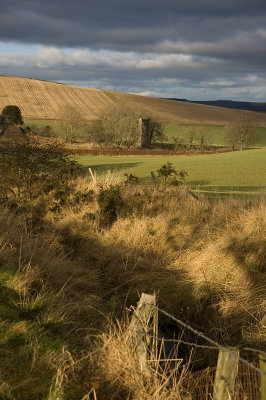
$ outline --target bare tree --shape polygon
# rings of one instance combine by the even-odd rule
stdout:
[[[130,108],[118,106],[114,106],[106,111],[100,118],[100,124],[102,133],[98,135],[101,140],[105,137],[107,143],[111,143],[116,145],[120,147],[125,147],[129,148],[137,143],[139,136],[138,121],[138,117],[136,113],[132,110]]]
[[[244,118],[242,118],[226,128],[225,134],[225,138],[232,147],[232,149],[236,149],[243,150],[249,148],[251,145],[256,143],[259,139],[255,124],[251,120]]]
[[[70,106],[66,106],[59,111],[58,116],[58,121],[56,125],[56,131],[58,135],[63,137],[65,141],[69,142],[73,142],[77,140],[81,135],[81,131],[86,122],[83,117],[82,113]]]
[[[205,126],[201,127],[196,131],[196,136],[195,138],[198,143],[200,147],[200,151],[201,150],[205,149],[203,148],[211,144],[213,137],[211,136],[213,136],[211,132],[209,127],[203,127]]]
[[[187,127],[182,127],[182,131],[181,129],[183,135],[183,139],[185,144],[188,148],[190,150],[192,149],[195,143],[196,139],[196,132],[195,127],[189,126]]]
[[[99,120],[90,128],[90,137],[91,141],[103,146],[112,146],[125,147],[129,148],[138,144],[140,140],[140,133],[139,122],[140,116],[148,120],[148,129],[147,133],[149,142],[152,143],[162,140],[164,136],[162,130],[161,124],[155,118],[140,110],[134,110],[126,106],[119,104],[106,110],[103,114],[99,116]]]
[[[149,117],[150,121],[149,123],[150,133],[150,140],[152,144],[156,143],[157,142],[162,142],[165,138],[165,134],[164,134],[162,125],[155,117],[151,116]]]

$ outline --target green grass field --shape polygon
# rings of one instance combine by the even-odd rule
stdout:
[[[41,120],[35,119],[37,120],[28,119],[24,119],[24,125],[27,126],[31,126],[33,125],[37,127],[38,128],[42,128],[48,125],[52,127],[55,125],[56,121],[52,120]]]
[[[207,143],[216,145],[228,147],[228,143],[224,140],[224,135],[226,128],[225,126],[211,126],[189,125],[164,125],[163,130],[166,136],[166,141],[169,143],[174,143],[174,138],[180,138],[181,142],[187,143],[186,142],[191,134],[195,135],[194,136],[194,143],[197,144],[197,138],[202,132],[206,133]],[[254,145],[260,147],[266,146],[266,128],[258,128],[257,131],[260,138],[258,142]]]
[[[155,171],[168,161],[171,162],[176,169],[184,169],[188,171],[187,183],[192,188],[204,192],[208,192],[225,194],[236,193],[244,194],[261,193],[266,193],[266,148],[261,148],[239,152],[235,152],[194,156],[182,156],[152,157],[146,156],[138,157],[132,156],[128,157],[92,156],[75,157],[88,171],[89,166],[99,175],[109,170],[117,172],[122,176],[126,173],[132,173],[140,178],[142,184],[152,185],[151,175],[151,171]]]

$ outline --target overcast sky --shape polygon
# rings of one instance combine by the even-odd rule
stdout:
[[[175,97],[196,100],[228,99],[248,101],[266,101],[266,0],[14,0],[0,0],[0,74],[21,76],[60,82],[81,86],[163,97]]]

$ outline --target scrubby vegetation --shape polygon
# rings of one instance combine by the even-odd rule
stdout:
[[[49,144],[41,144],[31,138],[22,137],[15,140],[5,140],[0,143],[0,199],[11,199],[20,201],[23,200],[25,201],[37,198],[43,193],[47,193],[59,185],[63,185],[70,176],[73,177],[82,172],[75,161],[69,159],[66,153],[60,144],[53,143]]]
[[[123,182],[111,174],[102,177],[97,186],[81,174],[75,175],[61,169],[62,177],[47,190],[34,191],[32,196],[2,196],[0,207],[0,331],[0,397],[4,399],[29,400],[42,399],[79,400],[88,398],[88,393],[95,387],[98,399],[154,399],[156,392],[160,399],[184,398],[182,383],[183,376],[178,375],[174,388],[164,384],[164,378],[154,371],[149,384],[145,383],[136,368],[132,354],[122,340],[125,306],[135,305],[141,292],[157,292],[161,307],[204,332],[224,345],[264,348],[265,344],[266,222],[266,205],[263,198],[240,203],[235,200],[213,201],[202,198],[198,201],[191,197],[184,186],[151,189],[140,185],[135,180]],[[167,333],[195,341],[187,331],[181,332],[162,316],[159,327]],[[193,365],[197,368],[215,364],[216,360],[212,352],[204,351],[194,357],[200,361]],[[15,193],[18,193],[16,176],[10,175]],[[182,351],[180,356],[188,363],[191,354]],[[35,170],[35,179],[39,178],[47,171]],[[45,187],[47,180],[37,179],[38,185]],[[43,152],[29,153],[29,159]],[[2,174],[9,176],[7,167]],[[26,161],[21,167],[27,170]],[[69,165],[66,157],[63,165]]]

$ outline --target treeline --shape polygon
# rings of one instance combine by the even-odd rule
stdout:
[[[210,127],[177,127],[171,135],[166,134],[163,124],[153,116],[139,110],[134,110],[123,105],[116,105],[102,112],[97,121],[87,122],[83,115],[70,106],[58,111],[58,121],[42,126],[34,124],[25,125],[20,110],[17,106],[10,105],[5,107],[0,118],[0,135],[9,136],[8,130],[12,125],[19,128],[10,130],[10,135],[17,136],[25,133],[34,136],[53,138],[68,143],[90,143],[93,148],[102,150],[122,151],[125,155],[128,150],[143,148],[161,149],[165,151],[207,151],[219,146],[213,144],[213,134]],[[255,122],[245,118],[241,118],[225,128],[224,138],[232,150],[245,150],[259,141],[257,130]],[[85,151],[78,150],[75,154],[81,154]]]
[[[64,148],[72,155],[79,156],[136,156],[154,156],[191,155],[191,156],[196,155],[211,154],[216,153],[227,152],[231,151],[230,149],[209,147],[211,148],[204,150],[197,149],[189,150],[180,150],[158,149],[159,148],[151,149],[117,149],[99,148],[97,149],[93,148],[91,149],[79,147],[68,147]]]

